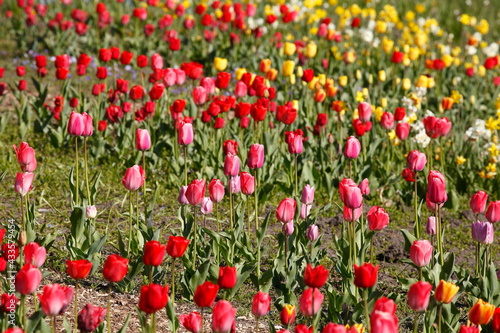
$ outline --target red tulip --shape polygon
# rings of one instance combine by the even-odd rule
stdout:
[[[233,177],[237,175],[238,175],[240,167],[240,161],[237,155],[231,154],[227,154],[224,161],[224,174],[227,176]]]
[[[193,141],[194,136],[192,124],[179,120],[177,124],[178,136],[178,144],[183,145],[188,145],[192,143]]]
[[[201,331],[201,326],[202,320],[201,315],[197,312],[192,312],[188,314],[183,314],[179,316],[179,320],[186,330],[193,333],[197,333]]]
[[[380,122],[383,128],[387,130],[391,129],[394,125],[394,116],[389,112],[384,112],[382,115]]]
[[[375,266],[370,263],[365,263],[360,266],[354,265],[354,283],[357,287],[362,288],[370,288],[374,286],[377,281],[379,265]]]
[[[236,313],[236,309],[232,307],[231,303],[225,300],[221,300],[214,306],[212,315],[212,319],[211,328],[214,333],[226,333],[230,331],[233,325],[235,318]]]
[[[281,122],[287,125],[288,125],[292,124],[295,120],[297,116],[297,110],[292,107],[289,107],[288,105],[284,105],[282,106],[278,106],[276,113],[276,119]]]
[[[14,189],[17,193],[24,197],[31,189],[34,176],[34,174],[30,172],[26,172],[24,173],[17,173],[16,176],[15,182]]]
[[[303,139],[302,135],[296,134],[293,132],[285,132],[289,135],[286,136],[286,141],[288,145],[288,149],[289,153],[294,154],[299,154],[303,152]]]
[[[218,72],[217,75],[215,83],[216,87],[220,89],[226,89],[228,86],[231,76],[229,73],[225,72]]]
[[[356,209],[361,207],[363,198],[361,193],[361,189],[357,186],[355,182],[350,179],[346,178],[339,183],[339,193],[341,199],[348,208],[352,209]]]
[[[138,85],[134,86],[130,89],[129,95],[132,100],[138,100],[143,98],[144,94],[144,90],[142,86]]]
[[[5,313],[14,313],[17,307],[19,301],[17,297],[16,298],[15,293],[5,293],[1,295],[1,300],[0,309]]]
[[[107,75],[107,71],[106,67],[97,67],[96,77],[101,80],[102,80],[106,79]]]
[[[126,189],[130,191],[134,191],[140,188],[143,184],[146,177],[145,178],[145,173],[142,167],[138,165],[134,165],[134,166],[127,169],[125,174],[122,180],[122,183]]]
[[[489,222],[494,223],[498,222],[500,219],[500,201],[495,201],[489,203],[486,213],[486,218],[487,218]]]
[[[15,151],[18,162],[23,172],[34,172],[36,168],[37,164],[35,154],[35,150],[31,147],[26,142],[22,142],[18,149],[15,144],[13,147]]]
[[[433,252],[433,247],[428,240],[415,240],[410,248],[410,257],[413,263],[418,267],[423,267],[428,265],[432,256]]]
[[[271,298],[269,294],[260,291],[254,295],[252,303],[252,314],[257,317],[262,317],[268,314],[270,310],[271,300]]]
[[[241,172],[240,174],[241,192],[245,195],[251,195],[254,193],[255,189],[255,180],[253,176],[250,173],[246,172]]]
[[[35,242],[29,242],[24,248],[25,264],[31,264],[36,267],[38,268],[42,266],[46,259],[46,251],[45,247],[41,246]]]
[[[237,280],[237,276],[236,267],[232,267],[226,266],[224,267],[220,267],[219,271],[218,284],[222,289],[232,289],[236,284]]]
[[[389,221],[389,216],[387,212],[382,208],[377,206],[373,206],[369,211],[367,214],[367,218],[368,224],[369,229],[373,231],[379,231],[383,229],[388,225]]]
[[[414,311],[418,312],[422,312],[426,310],[429,304],[430,294],[433,286],[429,283],[424,281],[420,281],[413,284],[410,288],[408,292],[408,304]]]
[[[427,160],[426,155],[416,150],[415,150],[408,152],[407,160],[407,164],[409,169],[415,172],[422,171],[425,167]]]
[[[165,256],[166,250],[166,245],[162,245],[157,241],[153,240],[147,242],[144,246],[144,250],[143,261],[145,265],[152,266],[160,266],[162,263]]]
[[[398,319],[395,315],[388,312],[379,311],[373,311],[370,317],[370,323],[371,331],[369,332],[376,333],[399,333],[398,323]]]
[[[253,118],[255,122],[260,122],[264,120],[267,112],[267,108],[264,106],[257,103],[253,104],[252,104],[250,111],[250,114],[252,118]]]
[[[396,311],[396,305],[394,301],[385,297],[382,297],[376,301],[373,308],[372,313],[376,311],[378,311],[388,313],[395,315]]]
[[[404,168],[401,174],[401,175],[405,181],[410,182],[415,182],[415,172],[414,172],[408,168]]]
[[[94,332],[98,327],[104,320],[107,312],[107,309],[91,305],[92,304],[86,304],[84,308],[80,312],[78,315],[78,319],[77,323],[79,331],[86,333]]]
[[[169,236],[169,239],[166,248],[166,250],[169,255],[174,258],[182,257],[184,254],[190,241],[187,239],[181,236]]]
[[[44,286],[43,293],[38,295],[43,313],[48,316],[53,316],[62,315],[66,310],[69,306],[74,295],[74,291],[72,287],[64,286],[57,284],[53,284]]]
[[[280,320],[283,325],[287,327],[292,324],[295,320],[296,316],[296,310],[295,306],[286,303],[280,313]]]
[[[154,313],[166,307],[168,300],[168,294],[169,288],[167,285],[163,286],[156,284],[150,283],[152,284],[142,286],[140,294],[139,303],[138,307],[142,311],[149,314]]]
[[[140,151],[142,151],[149,150],[151,146],[151,140],[148,129],[137,129],[136,132],[136,149]]]
[[[430,202],[436,204],[440,204],[446,202],[448,197],[446,191],[446,182],[444,177],[441,173],[437,171],[431,170],[428,176],[428,181],[427,192]]]
[[[258,144],[252,144],[250,148],[248,154],[247,162],[247,166],[251,169],[261,168],[263,166],[264,160],[264,145]]]
[[[2,333],[24,333],[24,331],[22,329],[18,328],[10,328],[5,331]]]
[[[312,288],[319,288],[323,286],[326,282],[328,278],[328,272],[323,265],[320,265],[314,268],[308,263],[304,273],[304,281],[306,285]]]
[[[163,96],[165,89],[165,87],[163,83],[158,83],[158,82],[154,84],[149,93],[150,99],[154,101],[159,99]]]
[[[191,205],[195,206],[201,203],[201,201],[205,195],[206,188],[205,181],[200,179],[194,179],[189,185],[186,191],[186,197],[188,201]]]
[[[298,333],[312,333],[313,331],[313,327],[310,328],[303,324],[298,324],[297,326],[296,324],[295,331],[293,332]]]
[[[18,258],[19,254],[19,248],[16,243],[11,242],[7,242],[1,245],[1,250],[3,254],[2,257],[5,261],[14,261]]]
[[[92,264],[90,261],[83,259],[79,259],[81,260],[73,260],[75,261],[67,260],[66,262],[67,268],[66,272],[71,278],[76,279],[82,279],[86,278],[89,274],[92,268]]]
[[[359,118],[362,122],[366,122],[370,120],[372,113],[372,108],[370,104],[366,102],[360,102],[357,107],[358,111]]]
[[[47,61],[45,56],[43,55],[38,55],[34,57],[36,58],[35,59],[36,65],[38,68],[42,68],[47,66]]]
[[[286,198],[281,201],[276,210],[276,218],[281,222],[286,224],[287,223],[293,220],[296,210],[296,203],[294,199],[290,198]]]
[[[358,157],[360,153],[361,149],[361,145],[358,139],[353,136],[350,136],[347,140],[345,145],[344,148],[344,156],[347,158],[353,159]]]
[[[207,281],[202,284],[198,286],[194,294],[193,298],[196,305],[202,308],[209,307],[214,303],[216,297],[219,290],[219,286],[209,281]]]
[[[347,333],[345,326],[339,324],[329,323],[324,327],[322,333]]]
[[[479,327],[469,326],[471,327],[462,325],[458,333],[480,333]]]
[[[488,197],[488,194],[484,191],[477,191],[471,198],[470,203],[470,207],[472,211],[476,214],[483,213],[485,210]]]
[[[192,92],[192,96],[193,100],[196,105],[203,105],[206,101],[207,97],[207,93],[206,89],[200,86],[196,87],[195,87]]]
[[[318,288],[308,288],[304,290],[304,291],[299,301],[300,310],[303,315],[307,317],[311,317],[315,315],[319,311],[324,298],[323,294],[319,290]]]
[[[103,273],[104,278],[110,282],[118,282],[122,280],[126,275],[128,271],[128,264],[129,260],[120,256],[116,254],[111,254],[106,260],[104,264],[102,273]]]
[[[498,307],[495,311],[492,319],[491,326],[494,332],[496,333],[500,333],[500,307]]]
[[[396,63],[400,63],[402,62],[404,57],[404,52],[394,51],[391,58],[391,62]]]
[[[400,122],[402,123],[398,123],[396,126],[395,132],[398,139],[403,140],[407,139],[408,135],[409,137],[410,129],[410,125],[407,123]]]

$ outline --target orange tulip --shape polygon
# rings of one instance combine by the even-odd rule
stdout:
[[[451,302],[459,290],[459,287],[454,284],[455,283],[448,282],[441,280],[439,284],[436,288],[435,293],[434,295],[436,300],[441,303],[448,304]]]
[[[449,110],[453,107],[454,101],[453,99],[449,97],[444,97],[441,102],[441,107],[442,105],[443,110]]]
[[[495,309],[495,306],[486,302],[481,299],[479,299],[469,311],[469,319],[473,324],[478,325],[483,325],[488,324],[492,317]]]

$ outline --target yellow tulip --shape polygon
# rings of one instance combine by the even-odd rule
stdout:
[[[319,84],[324,85],[326,84],[326,74],[318,74],[318,78]]]
[[[236,69],[235,73],[237,81],[238,80],[239,80],[243,77],[241,76],[247,72],[248,71],[244,68],[239,68],[237,69]]]
[[[284,53],[289,56],[292,56],[296,51],[296,45],[294,43],[286,42],[284,45]]]
[[[283,65],[282,72],[283,76],[288,77],[292,75],[293,75],[295,64],[295,62],[291,60],[288,60],[283,63]]]
[[[386,80],[386,74],[385,70],[380,70],[378,73],[378,80],[382,82],[385,82]]]
[[[215,57],[214,60],[214,66],[217,71],[223,71],[226,69],[228,64],[228,60],[224,58]]]
[[[305,56],[309,58],[313,58],[316,56],[317,52],[317,45],[313,42],[309,42],[311,43],[308,43],[305,49],[304,54]]]
[[[436,288],[435,293],[434,295],[436,300],[441,303],[447,304],[451,303],[451,302],[459,290],[459,287],[454,284],[455,283],[448,282],[441,280],[439,284]],[[462,156],[458,156],[457,159],[457,164],[462,164],[465,162],[465,158]]]
[[[348,77],[344,75],[342,76],[340,76],[338,80],[340,86],[343,87],[347,85],[348,81]]]
[[[411,87],[411,80],[408,78],[404,78],[402,81],[402,88],[405,90],[409,90]]]

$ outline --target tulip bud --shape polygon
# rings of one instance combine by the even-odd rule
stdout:
[[[495,308],[494,306],[486,302],[481,299],[479,299],[469,311],[469,319],[473,324],[478,325],[484,325],[488,324],[492,317],[494,312]]]
[[[482,243],[486,245],[492,244],[494,239],[494,228],[492,223],[480,221],[477,221],[472,223],[472,238],[477,242]]]
[[[291,221],[282,225],[282,232],[287,236],[289,236],[293,234],[294,230],[294,223],[292,219]]]
[[[95,206],[93,205],[86,207],[86,218],[91,219],[92,219],[96,218],[97,214],[97,210]]]
[[[432,289],[432,286],[429,282],[419,281],[411,286],[408,292],[408,304],[414,311],[418,312],[422,312],[426,310],[428,306],[430,297],[430,293]]]
[[[428,240],[415,240],[410,248],[410,258],[414,264],[418,267],[423,267],[428,265],[432,256],[433,251],[433,247]]]
[[[361,149],[361,145],[359,141],[356,137],[352,136],[350,136],[347,140],[345,145],[344,148],[344,156],[347,158],[353,159],[358,157],[360,153]]]
[[[19,238],[19,242],[20,246],[22,246],[26,245],[27,241],[27,234],[25,230],[24,230],[20,233]]]
[[[434,296],[437,301],[444,304],[448,304],[452,302],[453,299],[459,290],[459,287],[452,283],[441,280],[435,291]]]
[[[483,213],[485,210],[488,197],[488,194],[484,191],[477,191],[471,198],[470,203],[470,207],[472,211],[476,214]]]
[[[426,229],[426,231],[428,235],[432,236],[436,235],[436,221],[434,216],[429,216],[427,220]]]
[[[204,197],[201,202],[201,210],[202,214],[206,215],[212,213],[213,207],[213,203],[210,199],[209,197]]]
[[[311,241],[315,241],[319,236],[319,229],[317,225],[313,224],[309,226],[307,230],[307,238]]]
[[[306,204],[302,204],[301,206],[300,213],[300,217],[301,219],[305,219],[309,216],[312,205]]]
[[[178,201],[180,204],[185,205],[189,204],[189,203],[185,195],[187,190],[188,186],[181,186],[178,197]]]

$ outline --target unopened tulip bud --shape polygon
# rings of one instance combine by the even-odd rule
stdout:
[[[428,235],[432,236],[436,235],[436,224],[435,217],[433,216],[429,216],[427,221],[426,230],[426,231]]]
[[[95,218],[97,214],[97,210],[95,206],[93,205],[86,207],[86,217],[89,219],[93,219]]]
[[[185,205],[189,204],[189,203],[185,195],[188,187],[186,186],[182,186],[180,189],[178,198],[178,202],[181,204]]]
[[[309,226],[307,230],[307,238],[311,241],[315,241],[319,236],[319,229],[317,225],[313,224]]]
[[[300,213],[300,217],[301,219],[305,219],[309,216],[310,212],[312,206],[308,204],[302,204],[301,207]]]
[[[282,228],[282,232],[287,236],[289,236],[293,234],[294,230],[294,224],[293,220],[287,223],[283,224]]]
[[[202,214],[206,215],[212,213],[213,207],[213,203],[210,199],[209,197],[205,197],[202,199],[201,206],[201,210]]]
[[[20,246],[23,246],[27,244],[27,234],[25,230],[23,230],[20,234],[19,238],[19,242]]]

